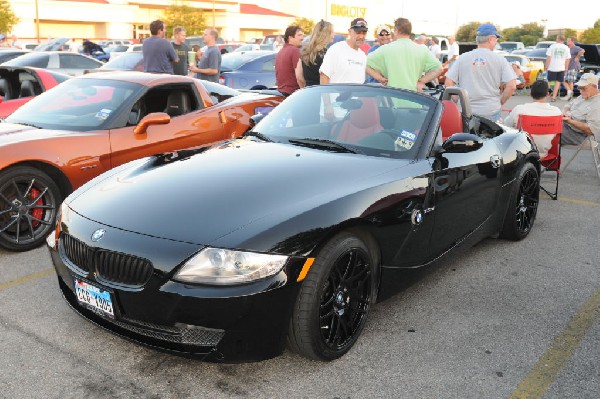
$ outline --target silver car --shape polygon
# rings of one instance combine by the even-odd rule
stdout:
[[[83,75],[84,71],[99,68],[103,63],[90,57],[80,54],[68,52],[38,51],[31,52],[15,58],[0,65],[21,67],[25,66],[43,68],[49,70],[73,76]]]

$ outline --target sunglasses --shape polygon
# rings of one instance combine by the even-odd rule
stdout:
[[[380,33],[379,36],[390,36],[390,34],[388,33]]]
[[[367,28],[367,23],[364,21],[357,21],[350,27],[353,28]]]

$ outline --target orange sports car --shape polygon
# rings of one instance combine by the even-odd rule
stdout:
[[[0,246],[10,250],[23,251],[39,246],[54,226],[59,205],[69,193],[91,179],[110,169],[130,161],[147,156],[197,146],[240,136],[248,129],[251,115],[268,112],[283,100],[281,96],[248,92],[242,93],[224,86],[183,76],[126,72],[90,74],[68,80],[20,107],[0,124]],[[186,193],[173,193],[179,197]]]

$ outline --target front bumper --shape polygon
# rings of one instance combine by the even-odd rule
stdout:
[[[277,356],[283,351],[292,310],[300,285],[297,281],[304,259],[293,257],[279,274],[251,284],[225,287],[200,286],[175,282],[171,278],[178,266],[201,247],[195,245],[145,236],[104,226],[106,237],[99,243],[90,239],[99,224],[78,216],[66,224],[61,222],[61,232],[50,252],[63,296],[72,308],[85,318],[125,338],[154,348],[200,358],[209,361],[255,361]],[[106,278],[105,273],[98,268],[93,254],[99,251],[147,259],[153,267],[145,284],[120,283]],[[75,291],[75,278],[110,292],[114,310],[114,318],[101,314],[78,300]],[[72,242],[78,242],[79,257],[74,256]]]

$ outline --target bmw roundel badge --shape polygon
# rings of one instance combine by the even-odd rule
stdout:
[[[422,223],[423,219],[423,214],[421,210],[419,209],[414,209],[411,216],[411,221],[413,225],[419,225]]]
[[[92,242],[96,242],[102,239],[104,236],[106,232],[104,229],[99,229],[95,231],[94,232],[91,237]]]

